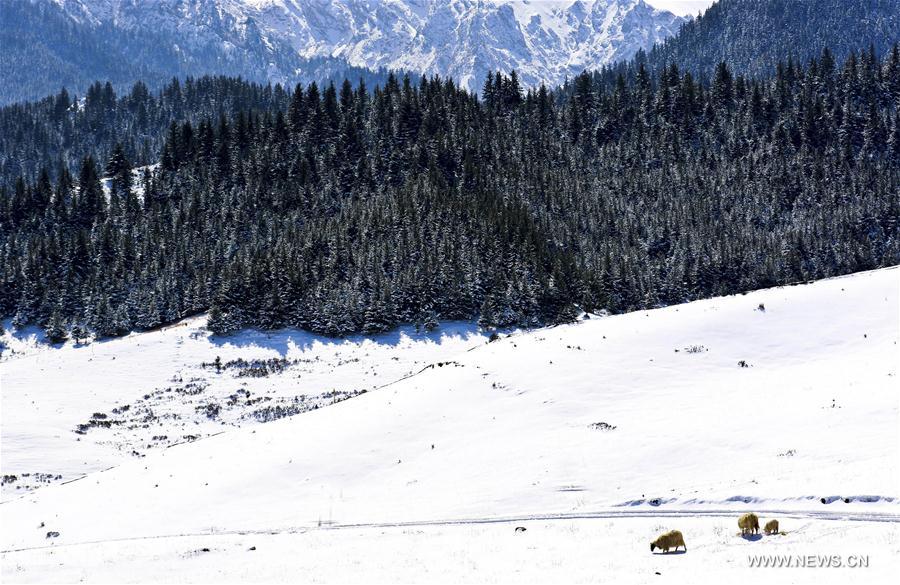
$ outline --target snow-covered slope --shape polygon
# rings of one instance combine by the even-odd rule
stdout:
[[[763,577],[746,566],[748,553],[840,555],[871,554],[870,572],[795,572],[791,577],[803,582],[886,579],[898,569],[900,457],[897,371],[900,270],[887,269],[814,283],[605,318],[483,341],[406,379],[331,406],[156,451],[75,482],[44,487],[2,504],[3,580],[123,579],[438,580],[574,580],[651,581],[660,573],[682,582],[703,578]],[[780,519],[787,535],[745,540],[735,536],[737,513],[748,510]],[[652,557],[645,545],[658,532],[672,527],[684,531],[689,550],[683,557]],[[135,336],[115,342],[123,353],[146,338]],[[99,382],[103,367],[71,374]],[[42,352],[41,363],[52,367],[55,354]],[[7,414],[8,389],[3,387],[4,424]]]
[[[337,340],[296,331],[262,332],[247,331],[225,338],[212,337],[205,329],[206,317],[197,317],[151,332],[79,346],[71,341],[59,349],[41,344],[42,334],[36,327],[13,334],[8,323],[0,342],[7,347],[0,358],[2,377],[2,441],[3,501],[48,483],[67,482],[123,462],[141,458],[172,445],[195,440],[241,426],[250,426],[322,407],[375,389],[486,341],[487,335],[468,323],[444,323],[438,331],[418,333],[411,327],[369,338],[359,337]]]
[[[354,65],[372,68],[387,67],[451,77],[471,89],[478,90],[488,71],[517,69],[524,83],[531,85],[544,81],[554,85],[583,70],[628,57],[676,33],[683,19],[666,11],[657,10],[641,0],[209,0],[140,2],[136,0],[55,0],[80,21],[131,29],[148,25],[157,31],[170,31],[173,41],[189,53],[194,45],[206,51],[218,41],[225,50],[271,54],[270,76],[276,80],[292,79],[294,72],[282,70],[290,60],[276,58],[291,49],[302,57],[336,56]]]

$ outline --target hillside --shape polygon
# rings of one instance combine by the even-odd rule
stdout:
[[[220,335],[243,328],[300,328],[326,335],[384,332],[402,324],[446,320],[477,321],[484,326],[538,326],[570,321],[580,310],[624,312],[890,266],[900,262],[900,118],[894,108],[893,87],[900,87],[900,48],[877,59],[849,60],[836,69],[797,65],[765,80],[749,82],[723,67],[708,87],[674,69],[637,76],[610,89],[589,74],[579,75],[564,91],[524,91],[515,76],[491,75],[480,98],[442,78],[389,78],[384,87],[298,85],[290,92],[223,77],[172,83],[155,98],[144,85],[117,99],[111,88],[95,85],[81,109],[64,94],[33,107],[0,109],[0,167],[12,174],[0,190],[0,316],[12,318],[15,326],[39,325],[56,342],[75,336],[115,337],[209,311],[209,328]],[[107,152],[104,161],[79,152],[72,144]],[[136,182],[131,168],[158,164]]]
[[[0,0],[4,25],[0,30],[0,74],[17,82],[0,87],[0,104],[38,99],[64,88],[80,95],[95,81],[110,81],[120,90],[140,80],[155,90],[175,77],[223,74],[256,81],[287,84],[374,76],[368,70],[388,69],[448,77],[471,90],[479,90],[488,71],[518,69],[528,84],[557,84],[586,68],[624,59],[675,33],[684,19],[653,8],[641,0],[561,0],[484,2],[472,0],[330,0],[311,2],[304,0],[160,0],[149,2],[131,0]]]
[[[238,26],[234,19],[215,11],[215,2],[206,1],[193,5],[178,0],[161,2],[121,2],[124,12],[122,21],[102,20],[85,15],[85,6],[110,3],[89,1],[72,2],[0,0],[0,11],[4,26],[0,28],[0,76],[16,81],[0,86],[0,104],[39,100],[64,88],[74,96],[83,96],[95,82],[109,82],[117,90],[127,90],[138,81],[155,90],[174,79],[210,75],[232,75],[258,82],[290,84],[362,78],[372,85],[384,82],[388,71],[371,66],[356,67],[341,59],[323,55],[304,58],[278,39],[268,39],[251,26]],[[178,22],[178,7],[195,9],[193,21]]]
[[[411,326],[377,336],[330,339],[294,330],[263,332],[248,330],[224,339],[209,335],[205,317],[195,317],[171,326],[111,341],[49,348],[43,334],[35,328],[0,337],[3,390],[2,415],[4,476],[2,495],[4,501],[47,483],[75,481],[88,474],[167,448],[241,426],[266,422],[326,406],[377,388],[486,341],[488,335],[469,323],[444,323],[437,332],[417,332]],[[34,385],[36,374],[42,383]]]
[[[428,574],[439,580],[489,580],[516,576],[525,580],[610,578],[645,583],[663,576],[683,581],[700,571],[711,581],[762,574],[746,566],[749,553],[871,555],[871,569],[798,571],[799,582],[886,581],[898,567],[898,467],[896,379],[900,282],[895,268],[791,287],[773,289],[514,334],[447,357],[409,378],[325,408],[153,452],[71,483],[45,487],[2,504],[3,581],[103,579],[395,580]],[[745,540],[735,536],[737,514],[746,510],[780,518],[787,535]],[[646,545],[661,529],[681,528],[689,549],[681,556],[652,556]],[[87,378],[104,376],[103,368],[76,369],[95,349],[36,350],[43,361],[65,354],[65,368]],[[176,340],[149,333],[117,340],[114,355],[128,359],[146,339],[165,344]],[[7,435],[4,423],[4,452],[23,437]],[[159,377],[181,371],[177,358]],[[3,364],[5,369],[28,363],[23,356]],[[4,388],[4,417],[11,398]]]
[[[683,70],[711,80],[718,63],[725,62],[736,73],[763,77],[790,56],[795,63],[804,63],[811,58],[818,58],[826,47],[831,51],[832,59],[843,62],[852,52],[861,53],[873,49],[876,54],[886,53],[900,38],[900,0],[718,0],[698,17],[684,25],[676,35],[655,46],[648,53],[648,62],[654,70],[674,62]]]

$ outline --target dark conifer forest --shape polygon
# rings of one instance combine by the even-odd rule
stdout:
[[[827,48],[842,62],[852,51],[871,45],[878,53],[885,53],[900,37],[900,0],[718,0],[696,18],[684,24],[678,34],[655,46],[646,53],[647,65],[652,68],[676,61],[682,69],[710,80],[719,62],[726,61],[737,74],[766,75],[781,61],[805,62]]]
[[[828,50],[803,64],[787,60],[761,77],[742,77],[720,63],[707,85],[672,65],[655,70],[633,62],[625,71],[581,75],[562,88],[523,90],[514,74],[490,76],[478,97],[460,89],[449,79],[390,76],[384,86],[307,84],[288,91],[225,77],[171,83],[155,95],[140,83],[122,97],[99,83],[78,103],[65,93],[0,111],[0,312],[18,324],[38,323],[53,341],[83,335],[116,336],[208,311],[211,330],[224,334],[246,327],[299,327],[331,335],[384,331],[402,322],[432,326],[440,319],[478,319],[483,326],[531,326],[572,320],[580,310],[621,312],[882,267],[900,262],[900,51],[896,46],[881,56],[870,50],[838,62]]]

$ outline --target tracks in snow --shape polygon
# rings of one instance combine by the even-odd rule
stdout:
[[[150,535],[37,546],[2,550],[2,554],[68,547],[136,541],[173,539],[178,538],[253,535],[274,535],[299,534],[320,530],[338,530],[479,525],[547,521],[646,518],[716,517],[734,517],[741,509],[677,510],[655,510],[603,510],[595,512],[533,514],[472,518],[424,520],[414,521],[357,523],[338,523],[315,526],[289,527],[275,530],[257,529],[215,531],[161,535]],[[807,511],[754,508],[754,512],[761,515],[777,515],[787,518],[861,522],[900,523],[900,514],[884,512],[854,512]]]

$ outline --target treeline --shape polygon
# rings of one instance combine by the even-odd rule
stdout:
[[[0,185],[10,186],[20,177],[33,182],[44,169],[56,181],[62,169],[76,174],[83,158],[87,153],[104,162],[117,144],[121,145],[133,165],[147,165],[157,162],[169,125],[174,121],[196,123],[203,119],[223,114],[230,117],[241,111],[272,111],[285,107],[291,94],[280,86],[261,85],[234,78],[207,77],[172,80],[155,96],[143,82],[136,82],[126,94],[118,95],[110,82],[94,82],[82,97],[70,94],[66,89],[39,101],[11,105],[0,108]]]
[[[674,62],[683,70],[710,80],[718,64],[723,61],[729,63],[735,73],[751,76],[768,76],[779,62],[786,62],[789,58],[803,64],[828,48],[841,63],[854,51],[866,50],[870,45],[878,55],[887,52],[900,37],[900,0],[718,0],[696,18],[684,24],[677,34],[639,56],[652,71]]]
[[[900,262],[900,50],[896,47],[883,58],[854,54],[838,66],[828,52],[804,65],[780,64],[771,79],[746,79],[721,64],[707,86],[672,65],[655,76],[642,67],[610,84],[600,75],[582,74],[563,90],[522,90],[515,75],[490,75],[479,98],[456,87],[452,80],[395,78],[370,92],[364,85],[301,86],[269,107],[239,107],[169,125],[155,171],[134,176],[127,148],[116,148],[101,162],[85,156],[76,174],[41,172],[37,179],[0,188],[2,239],[0,311],[20,324],[39,323],[55,340],[92,331],[104,337],[153,326],[208,310],[212,330],[224,334],[246,326],[269,328],[293,326],[333,335],[383,331],[405,321],[431,326],[439,319],[478,319],[484,326],[531,325],[569,320],[580,310],[626,311],[891,265]],[[249,88],[249,84],[233,81],[216,87]],[[117,139],[127,145],[135,136],[123,131]]]
[[[74,2],[64,3],[53,0],[0,0],[0,79],[10,80],[0,86],[0,105],[35,100],[66,87],[70,93],[84,94],[96,79],[109,80],[114,90],[125,91],[138,79],[155,92],[171,80],[213,74],[259,81],[273,79],[287,84],[348,78],[354,81],[361,78],[368,84],[384,83],[387,73],[353,66],[338,58],[326,57],[302,58],[287,42],[264,36],[252,21],[238,25],[214,2],[194,2],[192,6],[182,6],[175,2],[154,2],[154,9],[163,13],[155,23],[166,23],[160,31],[141,22],[139,2],[123,3],[116,22],[97,22],[89,14],[97,7],[88,2],[89,10]],[[184,18],[181,9],[188,10],[201,26],[180,27]]]
[[[173,79],[158,92],[153,92],[144,82],[138,82],[120,96],[110,82],[94,82],[81,97],[64,90],[40,100],[0,107],[0,184],[11,188],[19,176],[33,183],[44,168],[55,182],[61,169],[77,174],[83,156],[90,153],[96,160],[105,161],[119,144],[133,165],[142,166],[158,162],[169,126],[174,122],[189,121],[193,124],[223,114],[229,118],[236,116],[238,112],[270,112],[287,107],[292,92],[278,84],[258,84],[237,78],[210,75],[195,78]],[[371,87],[386,82],[390,72],[351,68],[348,77]],[[328,59],[315,58],[309,61],[325,79],[347,70],[332,67]]]
[[[94,82],[81,97],[63,89],[59,93],[34,102],[27,102],[0,107],[0,184],[11,188],[19,177],[33,183],[44,168],[55,182],[61,169],[77,174],[83,156],[90,154],[100,161],[106,161],[116,145],[120,145],[133,165],[142,166],[157,163],[170,123],[189,121],[193,124],[223,114],[230,118],[241,112],[259,112],[285,109],[292,93],[279,84],[260,84],[223,76],[203,76],[198,78],[172,79],[159,92],[154,92],[143,82],[134,83],[127,92],[118,95],[112,82]],[[354,68],[346,77],[371,85],[387,82],[388,70],[370,71]],[[305,74],[314,77],[317,73],[327,77],[332,73],[328,59],[308,60],[316,69]]]

